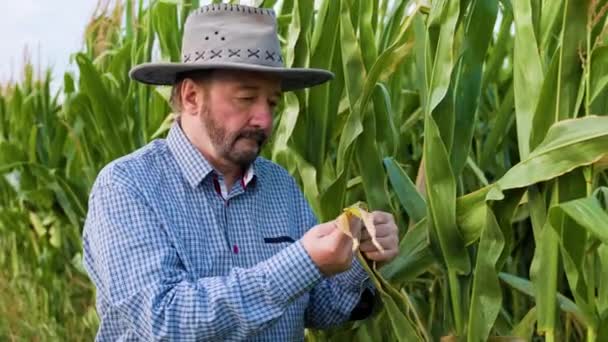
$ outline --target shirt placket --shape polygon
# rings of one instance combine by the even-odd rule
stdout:
[[[238,236],[234,235],[239,231],[235,226],[239,222],[233,222],[231,205],[234,197],[243,194],[242,183],[235,183],[229,194],[227,194],[225,190],[225,185],[223,177],[220,175],[214,174],[213,179],[213,186],[218,199],[221,204],[220,215],[222,228],[227,246],[230,252],[232,263],[234,265],[240,265],[239,256],[241,247],[238,243]]]

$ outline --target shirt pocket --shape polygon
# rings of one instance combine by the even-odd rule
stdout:
[[[270,258],[284,249],[292,245],[296,240],[292,235],[285,232],[272,232],[270,233],[262,233],[258,244],[265,258],[266,259]]]
[[[255,216],[255,223],[253,229],[255,229],[255,236],[256,244],[262,259],[267,259],[293,244],[301,237],[297,235],[297,227],[294,218],[290,215],[290,211],[277,205],[277,208],[265,207],[270,204],[265,203],[257,212]]]

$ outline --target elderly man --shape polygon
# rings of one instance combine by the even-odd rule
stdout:
[[[180,114],[166,138],[153,141],[142,148],[107,165],[100,173],[92,190],[84,232],[84,260],[86,268],[97,288],[97,307],[101,322],[97,338],[102,341],[127,340],[224,340],[283,341],[304,340],[304,327],[322,328],[365,317],[371,310],[364,310],[371,283],[361,265],[353,258],[352,240],[338,229],[334,221],[317,225],[316,219],[293,179],[283,168],[257,155],[271,132],[273,112],[282,92],[313,86],[331,79],[333,75],[323,69],[283,69],[275,22],[273,10],[223,4],[203,7],[192,13],[185,24],[182,63],[149,63],[135,67],[129,75],[144,84],[173,84],[172,104]],[[364,233],[360,249],[370,261],[389,262],[397,253],[397,229],[390,213],[374,212],[373,216],[383,253],[376,249]]]

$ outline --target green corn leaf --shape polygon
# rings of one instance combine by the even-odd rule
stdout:
[[[441,27],[437,43],[435,56],[432,61],[427,57],[426,62],[428,71],[430,67],[430,73],[425,76],[429,91],[428,97],[425,101],[426,105],[425,108],[427,113],[431,113],[436,106],[440,103],[447,93],[450,82],[450,78],[454,64],[453,44],[454,40],[454,34],[459,14],[459,2],[452,0],[444,0],[445,4],[441,18]],[[429,39],[426,39],[426,44],[430,43]],[[427,47],[424,51],[428,51],[431,47]],[[441,8],[441,5],[437,5],[435,8]]]
[[[180,31],[175,29],[178,22],[177,16],[178,16],[176,3],[172,3],[159,1],[154,6],[152,13],[152,21],[155,33],[156,33],[159,40],[162,56],[165,61],[173,61],[175,62],[180,60],[181,37],[179,35]]]
[[[532,126],[532,121],[538,101],[543,80],[542,66],[538,50],[537,40],[534,32],[531,11],[530,0],[515,0],[511,1],[513,8],[515,26],[514,47],[514,65],[513,76],[515,96],[516,117],[519,154],[521,159],[525,158],[529,155],[530,137]]]
[[[485,200],[490,187],[486,187],[458,198],[456,203],[457,223],[466,245],[470,245],[479,239],[480,235],[486,224],[487,214],[487,206]]]
[[[541,14],[540,21],[540,34],[539,38],[540,42],[540,46],[545,47],[541,51],[549,51],[548,47],[551,46],[551,40],[555,40],[556,37],[555,32],[556,25],[560,23],[561,16],[560,15],[564,6],[564,1],[543,1]],[[548,59],[547,55],[542,57],[546,60]]]
[[[523,293],[531,297],[534,297],[534,287],[531,281],[527,279],[516,276],[508,273],[500,272],[498,277],[505,283]],[[578,322],[584,323],[584,316],[579,310],[576,304],[569,299],[561,293],[557,293],[556,297],[555,297],[560,307],[560,309],[573,315],[574,319],[575,317]],[[539,314],[538,309],[537,310],[537,314]]]
[[[397,163],[394,158],[384,158],[384,165],[393,189],[397,195],[403,208],[414,222],[420,222],[426,215],[427,210],[425,201],[418,191],[409,177],[401,167]]]
[[[411,281],[424,272],[428,271],[429,267],[435,263],[435,259],[430,250],[430,242],[428,228],[425,218],[417,224],[409,229],[399,244],[399,255],[390,263],[381,268],[380,272],[383,277],[392,283],[401,284]]]
[[[532,337],[534,330],[534,325],[536,324],[537,316],[537,311],[536,307],[532,307],[520,322],[517,323],[513,328],[511,334],[513,336],[517,336],[522,338],[528,340]]]
[[[471,268],[463,239],[456,225],[456,186],[447,153],[439,135],[438,129],[432,117],[428,115],[425,121],[424,161],[426,166],[426,181],[429,215],[432,220],[433,227],[436,229],[445,263],[449,269],[462,274],[468,274]]]
[[[559,216],[566,215],[603,243],[608,245],[608,231],[604,227],[608,219],[608,215],[595,197],[589,197],[566,202],[554,207],[552,207],[549,213],[549,218],[552,223],[557,223],[562,218]]]
[[[459,175],[464,167],[469,152],[476,120],[477,109],[481,87],[483,64],[490,41],[492,37],[493,27],[497,16],[498,4],[496,0],[476,0],[471,3],[468,15],[464,24],[464,38],[462,55],[456,67],[456,80],[454,93],[455,127],[450,159],[454,174]]]
[[[375,286],[375,290],[379,292],[383,303],[386,307],[386,312],[396,337],[398,341],[420,341],[421,339],[417,332],[414,324],[405,314],[405,310],[406,304],[399,293],[393,289],[391,285],[378,274],[369,267],[366,260],[359,254],[358,257],[361,264],[370,276]]]
[[[547,334],[549,339],[554,339],[556,318],[556,305],[557,283],[559,260],[559,236],[548,220],[546,220],[540,233],[540,237],[537,241],[542,241],[535,250],[533,260],[530,269],[530,277],[534,285],[535,295],[538,311],[538,318],[537,331],[543,334]],[[551,203],[554,204],[558,201],[559,186],[555,183],[554,191]]]
[[[338,109],[339,97],[331,94],[341,92],[339,80],[335,80],[330,83],[314,87],[310,91],[309,98],[315,99],[308,104],[310,119],[307,124],[310,131],[315,132],[317,139],[308,140],[308,158],[321,175],[322,174],[324,161],[331,143],[331,134],[334,124],[334,116]],[[331,69],[333,64],[338,59],[340,44],[338,39],[339,23],[337,19],[340,9],[340,1],[324,1],[321,10],[314,28],[312,42],[311,66],[316,68]]]
[[[591,93],[589,101],[592,103],[602,94],[604,93],[608,85],[608,68],[606,65],[605,61],[608,60],[608,46],[601,46],[593,50],[592,57],[591,72],[589,73],[591,80],[590,78]]]
[[[481,234],[478,252],[476,259],[475,272],[473,279],[473,285],[471,297],[471,305],[469,309],[469,316],[467,330],[467,341],[486,341],[488,337],[501,308],[502,296],[501,290],[496,269],[496,264],[502,252],[505,242],[502,232],[492,210],[487,210],[487,214],[486,225]]]
[[[579,50],[584,41],[586,26],[586,17],[588,4],[588,0],[580,1],[565,0],[564,6],[562,27],[567,28],[562,30],[559,42],[559,48],[556,53],[544,81],[540,96],[532,124],[532,129],[530,137],[530,148],[533,149],[540,144],[549,128],[555,122],[569,118],[576,118],[576,99],[582,73],[580,63]]]
[[[523,160],[511,169],[496,183],[498,187],[491,190],[488,196],[500,199],[501,195],[496,190],[501,189],[509,189],[527,186],[551,179],[564,174],[578,167],[591,164],[598,160],[608,152],[608,117],[589,116],[583,118],[560,121],[551,127],[542,143]]]
[[[366,72],[354,29],[350,18],[350,9],[347,1],[342,1],[340,13],[340,32],[342,61],[343,65],[345,84],[345,90],[350,106],[350,112],[346,123],[343,129],[338,146],[337,165],[337,169],[338,173],[342,173],[347,162],[348,151],[351,147],[357,137],[363,132],[362,117],[362,112],[365,108],[355,106],[362,93]]]
[[[604,322],[608,319],[608,244],[604,244],[599,246],[597,252],[598,252],[599,268],[600,270],[598,280],[598,290],[597,297],[598,299],[596,304],[597,308],[597,311]],[[602,322],[600,322],[600,326],[603,326]]]

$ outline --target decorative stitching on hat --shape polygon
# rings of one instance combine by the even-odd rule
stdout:
[[[228,57],[234,57],[232,56],[241,57],[240,54],[241,49],[238,49],[234,50],[228,49],[229,55]]]
[[[186,63],[184,62],[189,62],[191,59],[191,54],[185,54],[183,57],[183,62]]]
[[[258,49],[253,50],[249,49],[246,50],[249,52],[248,58],[250,58],[254,56],[259,59],[260,58],[259,54],[260,50]]]
[[[212,54],[209,58],[209,59],[213,59],[217,57],[218,58],[222,58],[221,54],[222,52],[221,48],[219,51],[210,50],[211,55]]]
[[[204,51],[203,49],[203,51],[199,53],[199,51],[195,51],[196,56],[194,60],[194,61],[198,61],[200,59],[204,60],[205,49]]]
[[[279,52],[278,57],[278,62],[283,62],[283,60],[281,55]]]
[[[264,59],[268,60],[275,61],[275,56],[274,56],[276,52],[272,52],[267,50],[265,51],[266,53],[266,58]]]
[[[222,3],[220,4],[212,4],[205,6],[201,7],[193,13],[198,14],[206,13],[210,11],[232,11],[236,10],[237,12],[241,12],[245,13],[246,12],[250,14],[252,13],[272,16],[276,16],[272,9],[264,8],[259,8],[240,5],[234,4],[230,4]]]

